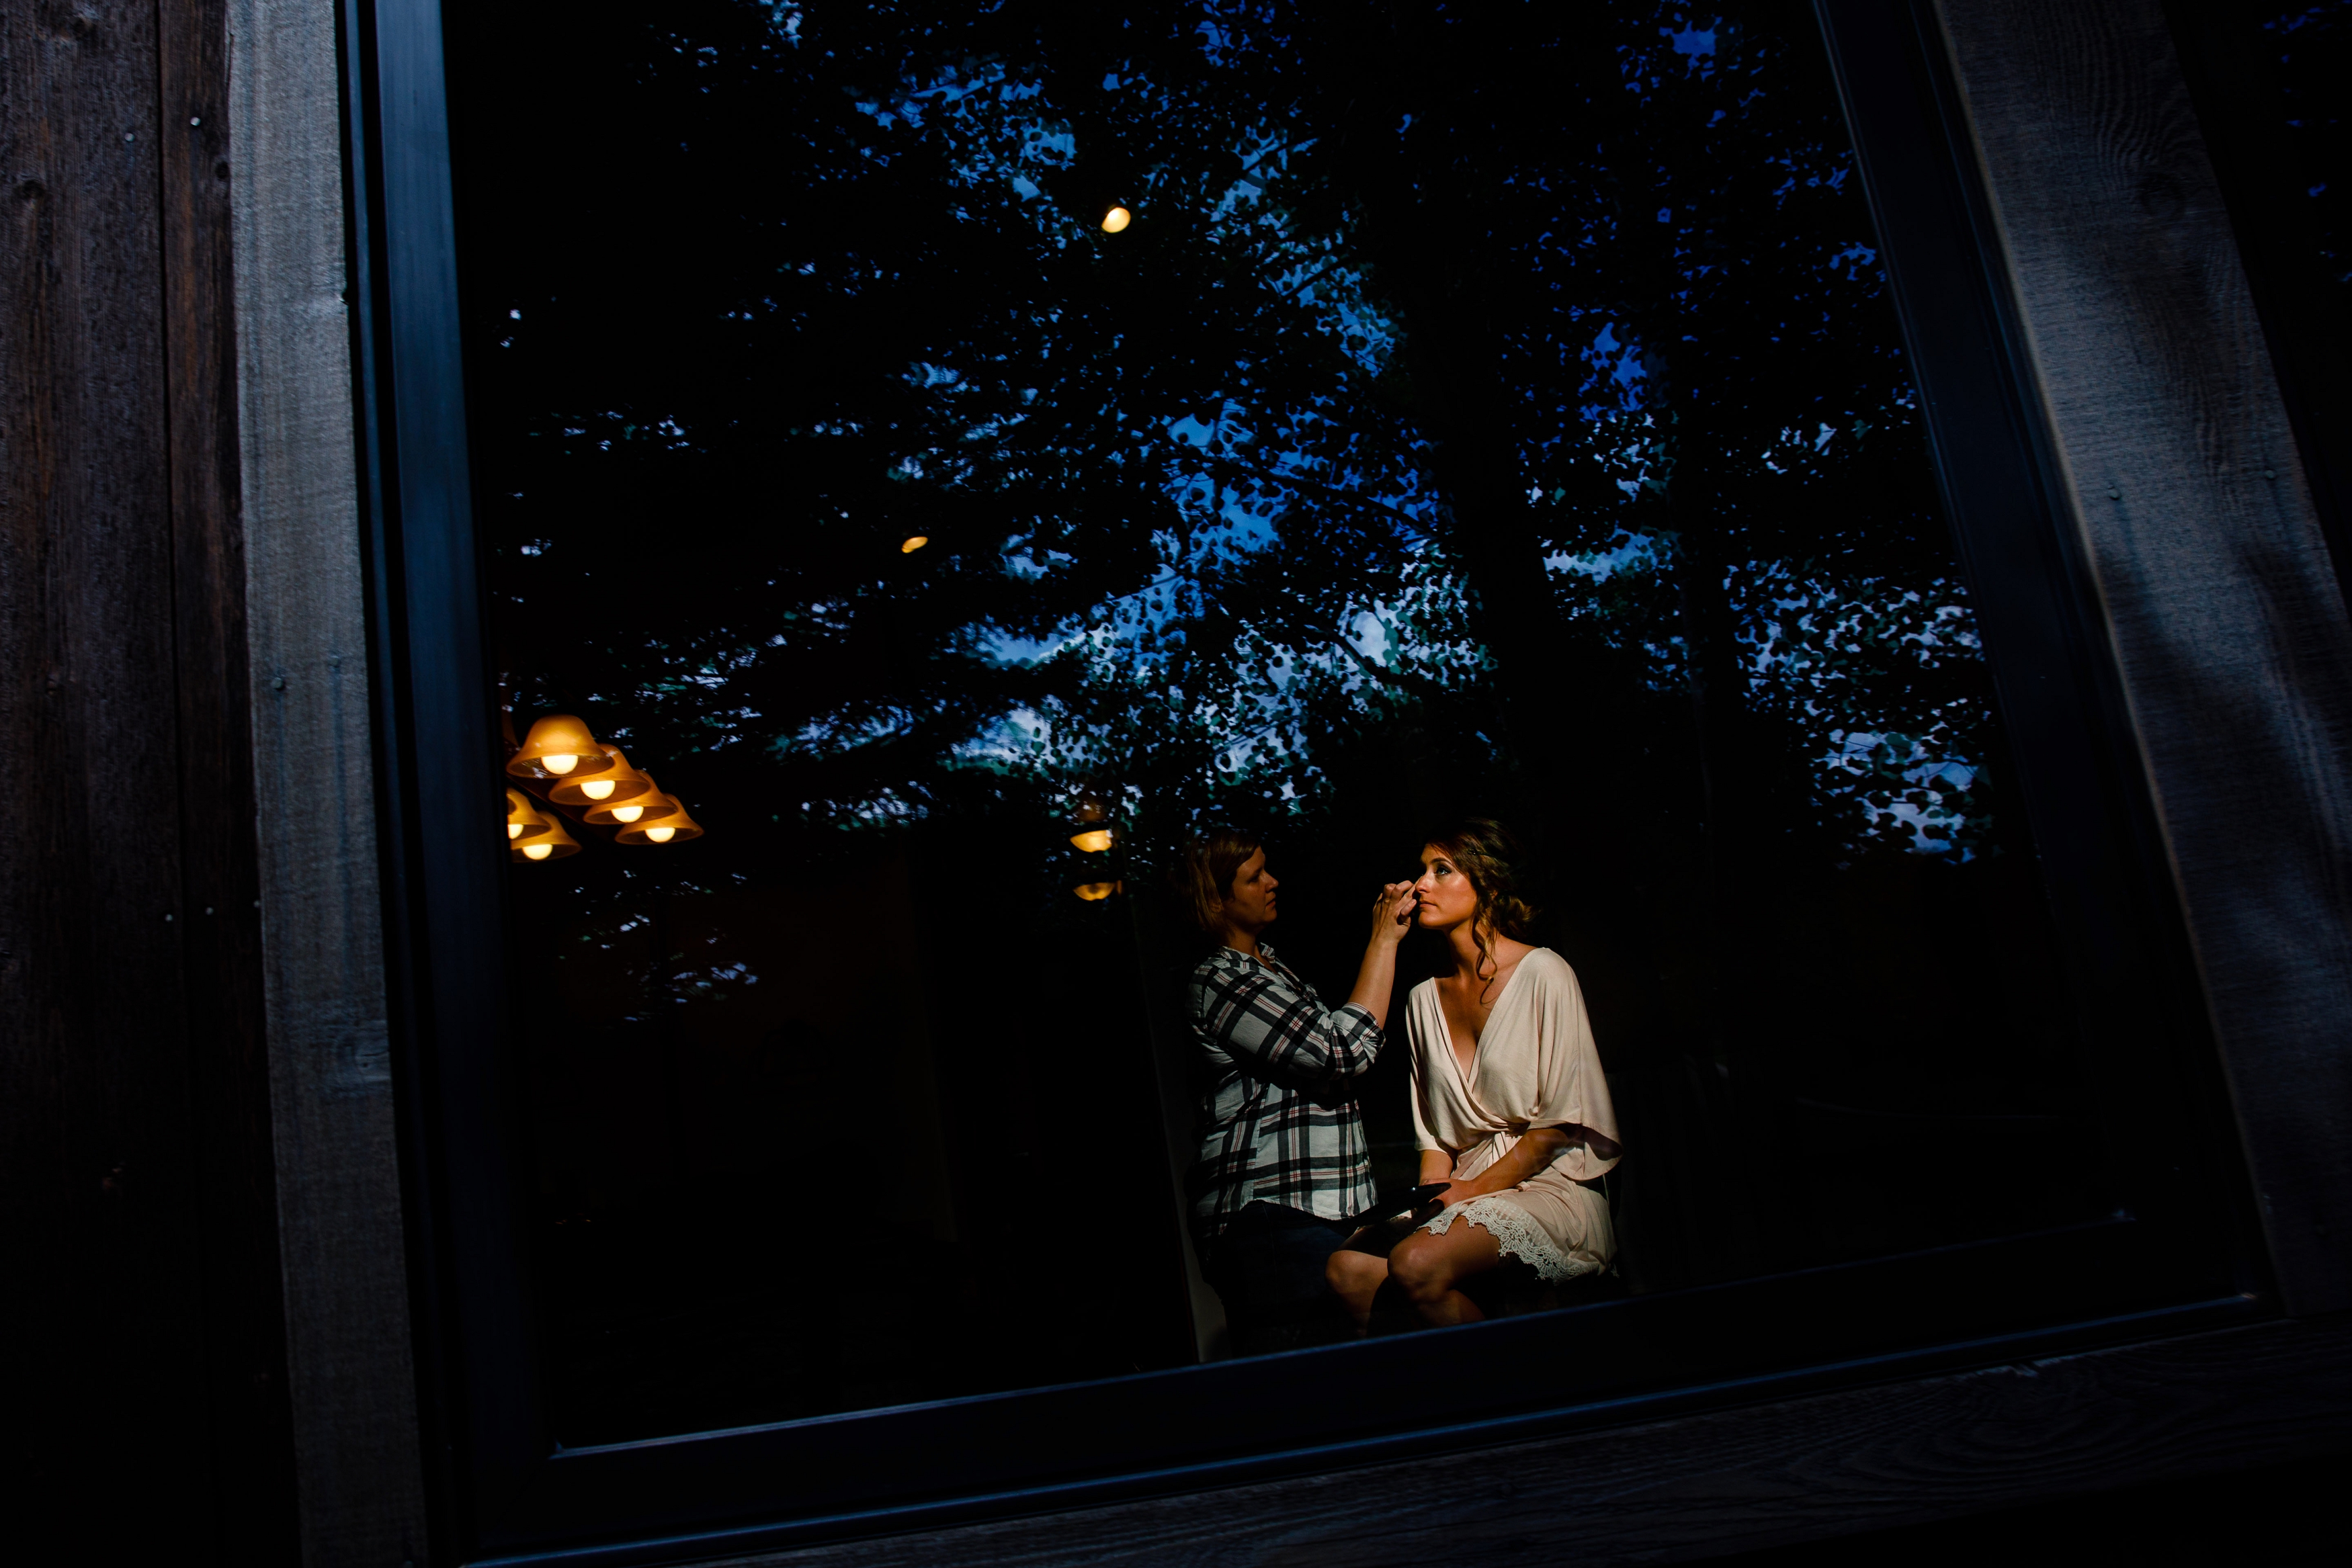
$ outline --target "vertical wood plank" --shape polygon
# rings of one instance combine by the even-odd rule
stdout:
[[[58,1316],[16,1343],[38,1384],[31,1411],[12,1401],[11,1426],[40,1432],[17,1481],[51,1506],[70,1501],[110,1468],[116,1485],[136,1485],[140,1506],[78,1521],[93,1556],[210,1555],[199,1204],[180,938],[186,927],[175,799],[180,763],[173,670],[173,574],[160,225],[155,8],[121,0],[50,1],[0,12],[0,153],[8,200],[0,340],[0,776],[9,780],[8,828],[0,841],[0,1198],[17,1300],[32,1289]]]
[[[159,7],[158,126],[181,817],[183,936],[204,1279],[213,1482],[224,1562],[293,1562],[298,1549],[263,998],[238,473],[226,0],[169,0]]]
[[[2291,1311],[2315,1312],[2352,1308],[2352,632],[2159,0],[2108,0],[2053,6],[2035,0],[1938,0],[1945,30],[1990,190],[2073,512],[2093,566],[2183,898],[2279,1281]],[[2235,1150],[2180,1149],[2188,1165],[2235,1159]]]
[[[426,1523],[394,1113],[372,760],[361,511],[355,451],[335,5],[330,0],[229,0],[238,376],[255,781],[262,828],[257,844],[284,1281],[304,1562],[310,1568],[425,1561]]]

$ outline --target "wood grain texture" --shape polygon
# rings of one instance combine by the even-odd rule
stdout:
[[[2280,1284],[2292,1311],[2318,1313],[2352,1307],[2352,781],[2346,747],[2352,717],[2352,634],[2231,231],[2158,0],[2107,0],[2053,6],[2032,0],[1941,0],[1941,12],[2063,474],[2063,496],[2093,569],[2183,898]]]
[[[229,58],[225,0],[181,0],[158,8],[158,136],[173,581],[173,674],[177,697],[183,943],[202,1232],[213,1487],[222,1559],[234,1563],[293,1562],[298,1551],[261,964],[239,474],[228,125]]]
[[[6,543],[0,568],[0,772],[10,780],[10,831],[0,839],[0,1194],[13,1275],[40,1283],[45,1315],[9,1343],[49,1347],[16,1418],[43,1428],[17,1474],[53,1506],[80,1494],[96,1409],[134,1413],[157,1443],[195,1451],[204,1436],[203,1350],[188,1076],[177,936],[180,872],[173,797],[178,768],[171,668],[173,613],[152,7],[11,7],[0,18],[8,209],[5,315],[0,320],[0,471]],[[179,1514],[207,1503],[201,1471],[155,1478],[157,1511]]]
[[[2352,1322],[2338,1320],[2242,1329],[1559,1438],[1314,1477],[959,1528],[720,1560],[736,1568],[867,1568],[916,1563],[991,1568],[1124,1567],[1386,1568],[1530,1557],[1596,1564],[1666,1562],[1882,1528],[2166,1478],[2182,1479],[2352,1447]]]
[[[335,11],[331,0],[231,0],[236,311],[251,667],[252,757],[262,822],[258,858],[281,1230],[305,1564],[394,1565],[425,1557],[425,1513],[390,1065],[372,767],[361,516],[353,433]]]
[[[16,1312],[37,1301],[46,1315],[16,1333],[11,1431],[33,1441],[16,1479],[40,1506],[67,1513],[87,1556],[283,1562],[292,1539],[272,1517],[272,1470],[284,1468],[268,1152],[259,1074],[257,969],[250,961],[248,754],[244,750],[234,442],[222,301],[228,266],[216,179],[165,132],[172,112],[217,99],[222,79],[216,10],[89,2],[16,5],[0,13],[0,164],[8,203],[0,279],[0,772],[9,789],[8,831],[0,841],[0,1191]]]

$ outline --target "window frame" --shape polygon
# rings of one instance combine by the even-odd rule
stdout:
[[[843,1536],[1311,1471],[2259,1320],[2277,1313],[2240,1160],[2185,1180],[2151,1154],[2126,1178],[2153,1199],[2129,1218],[1400,1339],[728,1432],[558,1451],[542,1420],[518,1214],[517,1084],[507,1052],[500,843],[415,831],[415,801],[465,797],[499,764],[471,518],[440,17],[432,0],[345,0],[357,402],[369,538],[387,937],[413,1261],[439,1511],[462,1556],[617,1563]],[[2174,885],[2089,570],[2059,503],[2059,468],[1932,10],[1825,0],[1817,7],[1883,245],[1953,525],[1973,584],[2049,884],[2086,1009],[2140,1021],[2181,1084],[2227,1104]],[[2165,1094],[2111,1051],[2091,1065],[2114,1149],[2137,1151]],[[2178,1239],[2188,1230],[2228,1239],[2205,1281],[2179,1285]],[[1527,1375],[1574,1353],[1615,1361],[1614,1378]],[[2030,1301],[2007,1282],[2042,1280]],[[1498,1399],[1447,1391],[1512,1388]]]

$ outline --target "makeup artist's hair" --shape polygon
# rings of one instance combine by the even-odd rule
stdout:
[[[1171,869],[1171,878],[1182,905],[1205,936],[1221,936],[1224,930],[1223,904],[1231,894],[1238,870],[1264,843],[1254,832],[1228,826],[1210,828],[1189,841],[1181,858]]]
[[[1527,858],[1516,836],[1499,821],[1477,816],[1458,821],[1428,836],[1423,842],[1440,851],[1471,883],[1478,900],[1472,932],[1479,956],[1479,972],[1483,978],[1493,939],[1498,936],[1522,941],[1536,912],[1522,892],[1521,869]]]

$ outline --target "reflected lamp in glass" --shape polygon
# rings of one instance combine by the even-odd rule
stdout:
[[[520,790],[510,787],[505,790],[507,800],[507,836],[510,841],[544,835],[549,831],[551,824],[538,810],[534,802]]]
[[[557,784],[550,793],[550,799],[561,805],[593,807],[601,803],[616,803],[644,797],[652,790],[652,783],[643,773],[634,768],[617,747],[602,744],[598,749],[607,760],[608,768],[585,778],[576,772]]]
[[[612,759],[583,722],[573,715],[550,715],[535,722],[523,744],[505,766],[508,773],[516,777],[537,779],[554,779],[605,772],[613,767]]]
[[[639,774],[645,784],[644,791],[625,798],[591,803],[584,820],[593,825],[627,828],[631,825],[675,816],[680,810],[676,801],[660,791],[649,774]]]
[[[581,852],[581,846],[568,832],[560,817],[551,813],[542,817],[546,831],[543,835],[533,837],[514,844],[509,851],[512,860],[535,862],[564,858]]]
[[[682,804],[673,797],[664,796],[671,810],[658,818],[649,817],[624,826],[616,838],[617,842],[629,845],[659,844],[686,841],[702,836],[704,831],[690,817]]]

